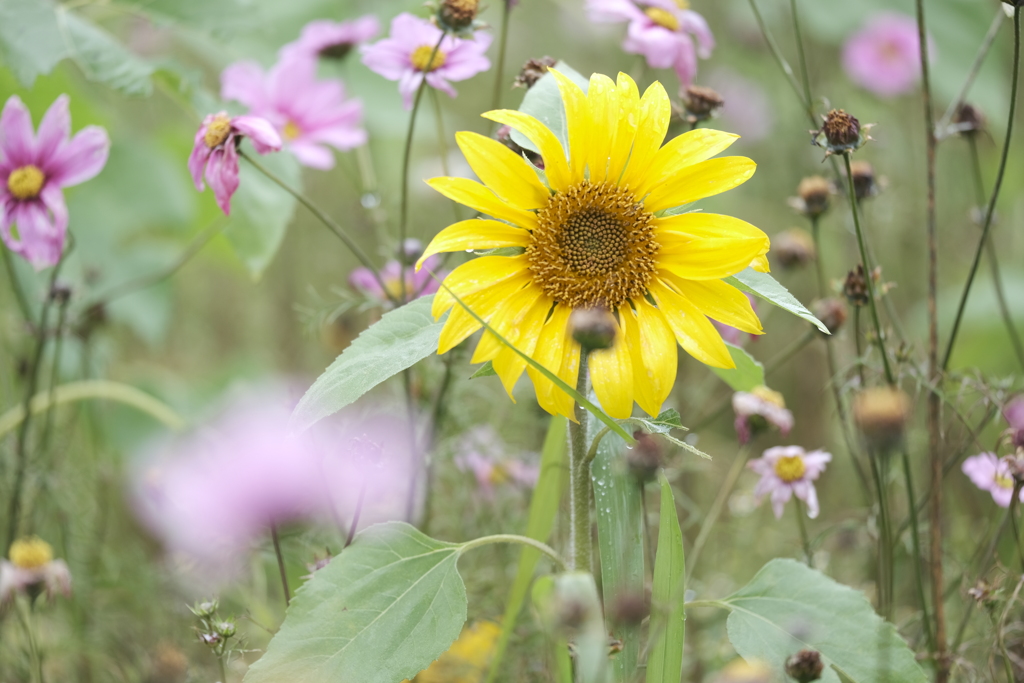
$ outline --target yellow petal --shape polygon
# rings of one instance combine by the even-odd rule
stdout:
[[[663,183],[671,181],[672,177],[681,172],[687,167],[708,160],[726,149],[739,139],[738,135],[723,132],[715,130],[699,128],[685,133],[674,138],[658,150],[643,180],[635,189],[637,196],[643,196]]]
[[[539,298],[527,311],[519,324],[516,347],[528,356],[533,357],[537,347],[539,334],[552,305],[551,298],[544,296]],[[509,348],[503,348],[493,360],[493,366],[511,399],[513,389],[520,376],[528,366],[526,360]]]
[[[559,140],[547,127],[534,117],[521,112],[509,110],[498,110],[485,113],[482,116],[498,123],[510,126],[521,133],[537,147],[544,162],[544,171],[549,185],[553,190],[561,192],[566,190],[570,187],[569,169],[564,150]]]
[[[524,256],[484,256],[472,260],[459,266],[444,279],[443,285],[435,295],[431,312],[436,319],[457,303],[452,295],[462,298],[515,276],[529,277],[528,262]]]
[[[567,126],[567,135],[569,146],[569,152],[570,184],[575,184],[584,180],[584,171],[588,161],[588,150],[592,134],[587,96],[575,83],[555,69],[550,69],[558,84],[563,101]]]
[[[594,391],[601,405],[610,416],[619,419],[625,419],[631,417],[633,405],[633,361],[631,356],[629,341],[619,328],[612,348],[592,352],[588,359],[590,375]]]
[[[725,157],[706,161],[687,167],[652,189],[644,201],[645,209],[651,213],[683,205],[727,191],[743,183],[753,175],[757,165],[751,160],[744,157]]]
[[[616,114],[616,129],[609,159],[608,177],[614,181],[618,181],[622,174],[629,159],[636,138],[639,115],[640,98],[636,84],[627,74],[619,72],[616,87],[618,94],[618,110]]]
[[[540,330],[533,357],[536,362],[557,376],[561,369],[564,352],[567,345],[567,331],[568,319],[572,309],[563,305],[556,305],[552,311],[550,317]],[[555,398],[555,393],[564,394],[553,383],[530,365],[527,371],[533,383],[539,405],[548,412],[554,414],[563,414],[559,408],[559,403]]]
[[[427,180],[427,184],[448,198],[474,209],[479,212],[531,230],[537,227],[537,223],[535,214],[515,207],[498,198],[495,194],[483,185],[471,179],[451,177],[440,177]]]
[[[618,112],[618,95],[615,84],[607,76],[595,73],[591,77],[587,97],[590,116],[591,134],[586,151],[588,158],[589,177],[592,182],[603,182],[607,179],[611,150],[614,140],[614,132],[617,127],[616,119]]]
[[[625,330],[633,362],[633,379],[636,402],[648,415],[657,416],[674,385],[678,363],[677,341],[662,312],[641,299],[634,314],[628,305],[620,307],[620,316],[625,322]]]
[[[706,316],[747,333],[756,335],[763,334],[763,328],[746,295],[736,288],[720,280],[693,281],[662,274],[665,279],[692,302]]]
[[[660,242],[661,246],[658,255],[658,267],[685,279],[694,280],[721,279],[735,274],[748,267],[752,260],[768,252],[769,244],[768,238],[738,238],[665,240]]]
[[[442,330],[438,346],[438,353],[443,354],[460,343],[483,325],[465,309],[467,307],[480,318],[489,323],[496,312],[514,295],[532,282],[529,278],[520,277],[507,280],[460,298],[464,305],[456,304]]]
[[[667,132],[671,116],[671,105],[667,94],[660,82],[655,81],[645,92],[639,103],[637,132],[626,169],[619,184],[632,188],[638,186],[643,180],[650,164],[659,150]]]
[[[718,331],[696,306],[685,297],[659,281],[651,283],[650,291],[680,345],[692,356],[701,362],[713,367],[726,368],[734,368],[735,364]]]
[[[766,233],[751,224],[731,216],[699,212],[691,212],[672,216],[656,218],[654,222],[659,241],[663,235],[667,240],[677,237],[676,233],[696,238],[757,237],[767,237]]]
[[[471,359],[471,364],[478,364],[495,358],[501,350],[508,347],[497,337],[503,337],[509,344],[519,346],[521,330],[520,325],[533,306],[544,293],[539,287],[527,287],[518,291],[500,304],[489,322],[490,327],[497,332],[496,336],[489,331],[485,331]]]
[[[550,192],[540,181],[534,168],[522,157],[497,140],[469,131],[456,132],[456,141],[470,166],[483,183],[501,199],[522,210],[531,210],[545,206],[550,196]]]
[[[770,265],[766,254],[753,259],[749,267],[758,272],[765,273],[770,273]]]
[[[558,374],[559,378],[570,387],[577,387],[579,374],[581,354],[581,345],[570,336],[567,324],[564,330],[564,342],[562,346],[562,362]],[[553,393],[553,401],[557,408],[557,414],[565,416],[576,423],[575,411],[575,400],[571,395],[556,386]]]
[[[471,219],[452,224],[444,229],[433,238],[415,265],[418,272],[426,259],[437,253],[487,249],[505,247],[527,246],[532,239],[528,231],[498,221],[475,219]]]

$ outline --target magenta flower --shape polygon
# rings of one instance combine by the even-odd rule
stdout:
[[[344,86],[339,80],[322,81],[316,79],[316,62],[296,55],[281,58],[267,73],[256,62],[244,61],[235,63],[226,68],[221,76],[221,97],[226,100],[236,100],[250,108],[250,114],[269,120],[280,134],[289,150],[305,166],[322,170],[332,169],[335,161],[327,145],[343,152],[365,144],[367,136],[362,126],[362,102],[356,99],[346,100]]]
[[[1009,435],[1011,442],[1015,448],[1019,448],[1024,447],[1024,395],[1016,397],[1006,404],[1003,409],[1003,415],[1009,426]]]
[[[404,250],[407,265],[403,268],[398,260],[389,260],[379,272],[384,288],[369,268],[361,267],[352,271],[349,277],[349,284],[362,294],[386,308],[391,308],[392,299],[401,300],[403,292],[402,275],[404,269],[404,288],[406,301],[436,293],[447,272],[440,269],[441,259],[438,255],[429,257],[424,263],[424,267],[418,271],[412,266],[423,252],[422,245],[419,240],[410,238],[406,241]]]
[[[761,499],[770,494],[773,511],[778,520],[782,517],[785,504],[795,495],[806,503],[808,516],[813,519],[819,515],[819,504],[814,483],[824,471],[827,463],[831,461],[832,455],[819,449],[808,454],[800,446],[781,446],[767,449],[761,458],[749,462],[747,466],[762,477],[755,488],[754,495]]]
[[[299,39],[282,47],[279,54],[283,60],[296,56],[312,59],[320,57],[339,59],[345,56],[355,47],[376,37],[380,30],[379,20],[374,15],[367,15],[354,20],[345,22],[336,22],[328,20],[315,20],[307,24],[302,30]]]
[[[50,106],[39,125],[37,136],[34,132],[30,113],[18,96],[13,95],[7,100],[0,117],[0,236],[9,249],[23,257],[38,270],[54,265],[59,261],[63,251],[68,223],[68,212],[61,188],[76,185],[92,178],[101,171],[107,160],[110,144],[106,131],[102,127],[88,126],[72,137],[68,95],[62,95]]]
[[[916,21],[911,17],[895,13],[883,12],[874,15],[863,29],[849,38],[843,49],[843,67],[849,77],[860,86],[880,96],[891,97],[905,93],[913,89],[920,76],[919,34]],[[933,59],[935,51],[933,42],[929,37],[929,54]]]
[[[999,458],[993,453],[987,452],[967,458],[962,465],[962,470],[978,488],[991,494],[993,499],[1000,507],[1007,508],[1011,502],[1014,485],[1007,458]],[[1024,489],[1020,495],[1020,500],[1024,503]]]
[[[403,12],[392,20],[389,37],[361,48],[363,64],[388,80],[396,81],[406,109],[412,109],[414,95],[425,78],[428,85],[453,97],[458,94],[449,82],[465,80],[490,68],[490,63],[485,54],[492,40],[489,34],[477,31],[471,39],[462,39],[449,35],[441,41],[442,31],[429,21]]]
[[[188,166],[197,190],[205,190],[203,179],[204,175],[212,190],[218,205],[226,215],[230,215],[230,201],[239,184],[238,146],[243,137],[249,137],[258,154],[281,150],[281,139],[270,123],[258,117],[250,116],[229,117],[224,111],[205,117],[194,139],[194,145],[188,161]]]
[[[604,23],[617,23],[628,22],[627,34],[622,47],[627,53],[643,55],[651,68],[674,68],[684,88],[692,84],[697,72],[697,57],[708,59],[715,46],[714,38],[707,23],[701,15],[691,9],[684,9],[674,0],[645,0],[641,5],[631,0],[587,0],[587,10],[592,21]]]
[[[745,445],[756,434],[772,427],[779,430],[784,437],[791,430],[794,421],[792,413],[786,407],[782,394],[760,385],[749,392],[735,392],[731,400],[735,415],[734,426],[740,443]]]

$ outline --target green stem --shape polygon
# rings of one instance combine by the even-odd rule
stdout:
[[[592,548],[590,508],[591,504],[591,486],[590,463],[588,459],[588,428],[589,416],[586,410],[577,403],[574,407],[575,422],[569,421],[570,443],[570,495],[571,499],[570,506],[573,558],[572,569],[590,572],[592,564]],[[582,349],[580,357],[580,364],[576,392],[585,397],[589,393],[588,360],[588,350]]]
[[[874,477],[878,496],[879,510],[878,580],[879,612],[885,619],[890,619],[892,610],[892,576],[893,572],[892,549],[892,537],[889,517],[888,494],[885,483],[886,473],[880,465],[879,460],[872,454],[870,458],[872,473]]]
[[[813,567],[813,558],[809,536],[806,525],[804,511],[804,507],[802,501],[794,496],[794,508],[806,563],[809,567]]]
[[[723,509],[725,504],[746,464],[749,457],[750,447],[746,444],[739,451],[707,515],[703,520],[693,547],[687,555],[686,572],[686,582],[688,583],[693,574],[697,562],[715,524]]]
[[[32,680],[36,683],[44,683],[44,679],[42,657],[33,625],[32,614],[32,603],[24,610],[16,605],[15,609],[27,638],[32,671]]]
[[[219,655],[217,658],[219,669],[220,675],[220,679],[219,683],[227,683],[226,659],[226,655]]]
[[[48,400],[49,406],[44,417],[40,448],[40,452],[44,453],[48,450],[53,422],[53,410],[55,391],[59,377],[59,367],[62,350],[65,324],[69,298],[65,297],[60,301],[58,311],[58,321],[54,331],[55,338],[48,393]]]
[[[756,21],[773,57],[783,72],[801,103],[813,127],[820,125],[814,118],[812,103],[804,97],[801,87],[790,65],[783,55],[773,36],[769,31],[755,0],[747,0],[754,14]]]
[[[499,534],[478,538],[461,544],[460,553],[480,547],[493,544],[506,543],[517,544],[531,547],[539,551],[548,557],[563,571],[567,569],[565,561],[560,557],[556,551],[549,546],[537,540],[524,536],[508,534]]]
[[[440,98],[438,91],[431,89],[431,98],[434,109],[438,141],[439,153],[443,175],[450,176],[448,160],[448,152],[447,139],[444,127],[443,114]],[[451,204],[453,211],[455,221],[458,222],[462,220],[460,207],[459,203],[453,201]]]
[[[911,534],[913,551],[914,555],[913,560],[917,591],[922,613],[922,621],[931,653],[937,653],[937,646],[931,626],[926,597],[924,572],[920,542],[920,537],[916,498],[913,481],[908,451],[905,444],[901,449],[901,457],[906,488],[911,526]]]
[[[288,582],[284,558],[276,525],[271,524],[270,529],[280,577],[282,584],[283,592],[286,603],[286,607],[290,605],[290,599],[291,595]]]
[[[967,77],[964,82],[957,97],[952,101],[937,126],[937,130],[940,135],[945,137],[952,119],[965,101],[966,97],[978,74],[986,58],[1005,19],[1001,5],[996,11],[988,32],[979,48]]]
[[[821,249],[820,230],[820,216],[815,216],[811,218],[812,235],[815,248],[815,256],[816,274],[819,292],[819,296],[823,299],[829,295],[824,267],[823,254]]]
[[[511,8],[512,0],[504,0],[503,4],[502,21],[500,33],[494,90],[492,100],[492,110],[500,109],[502,88],[504,80],[504,73],[506,62]]]
[[[987,572],[998,545],[998,543],[1010,521],[1010,511],[1008,507],[983,556],[978,570],[976,583],[982,579]],[[958,651],[975,605],[977,601],[969,600],[964,614],[958,627],[956,636],[950,650],[954,652]]]
[[[797,0],[790,0],[791,14],[794,30],[794,38],[797,46],[799,63],[800,67],[804,92],[804,99],[809,109],[813,106],[809,77],[809,73],[804,48],[798,13]]]
[[[26,322],[31,323],[32,319],[31,310],[27,298],[15,271],[13,262],[10,256],[9,250],[4,247],[0,247],[5,267],[8,273],[12,291],[23,316]]]

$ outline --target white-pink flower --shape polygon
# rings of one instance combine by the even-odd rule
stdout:
[[[734,425],[740,444],[746,444],[753,435],[771,427],[779,430],[784,436],[788,434],[794,423],[793,414],[786,408],[783,395],[764,386],[754,387],[750,392],[737,392],[733,394],[732,403],[735,415]]]
[[[842,61],[844,69],[855,83],[880,96],[891,97],[908,92],[914,88],[920,76],[920,46],[918,26],[914,18],[896,13],[883,12],[873,15],[864,28],[851,36],[844,46]],[[935,47],[933,41],[929,37],[929,56],[934,59]]]
[[[225,111],[205,117],[194,138],[194,145],[188,161],[188,166],[197,190],[201,192],[205,189],[204,176],[212,189],[218,205],[226,215],[230,215],[230,201],[239,184],[238,147],[242,137],[249,137],[257,153],[262,154],[280,150],[282,143],[279,135],[268,121],[254,116],[229,117]]]
[[[57,593],[70,597],[72,580],[69,568],[63,560],[53,558],[52,546],[37,537],[25,537],[15,541],[8,550],[10,560],[0,559],[0,607],[4,607],[12,601],[17,594],[22,593],[33,599],[43,592],[50,599]]]
[[[351,21],[339,22],[328,20],[315,20],[307,24],[302,30],[299,39],[282,47],[279,53],[282,59],[298,56],[314,60],[319,57],[339,59],[345,56],[355,47],[376,37],[380,30],[379,20],[374,15],[367,15]]]
[[[373,71],[390,80],[397,82],[406,110],[411,109],[416,92],[425,78],[428,85],[453,97],[458,94],[449,82],[465,80],[490,68],[490,62],[485,54],[492,40],[489,34],[477,30],[471,39],[462,39],[449,35],[442,38],[442,31],[429,21],[403,12],[392,20],[389,37],[361,48],[363,63]]]
[[[76,185],[92,178],[101,171],[107,160],[110,144],[107,132],[99,126],[88,126],[72,137],[68,95],[62,95],[50,106],[40,123],[37,135],[33,130],[31,114],[18,96],[12,95],[6,102],[0,117],[0,236],[9,249],[23,257],[38,270],[54,265],[59,261],[64,247],[69,217],[61,188]]]
[[[617,23],[628,22],[627,34],[622,47],[628,53],[643,55],[651,68],[674,68],[684,88],[691,85],[697,73],[697,57],[708,59],[715,45],[714,38],[707,23],[701,15],[675,0],[646,0],[641,4],[628,0],[587,0],[587,10],[592,21],[606,23]]]
[[[965,459],[961,469],[979,489],[989,492],[996,504],[1006,509],[1012,500],[1014,481],[1006,458],[998,458],[995,453],[985,452]],[[1024,503],[1024,489],[1020,495],[1020,500]]]
[[[778,520],[782,517],[785,504],[795,495],[806,503],[808,516],[813,519],[819,515],[819,504],[815,487],[813,482],[824,472],[826,465],[832,458],[831,454],[818,450],[808,453],[800,446],[781,446],[767,449],[761,458],[750,461],[747,466],[762,477],[755,488],[754,495],[761,499],[770,494],[773,511]]]
[[[241,61],[228,66],[221,75],[221,97],[226,100],[236,100],[247,106],[250,114],[270,121],[279,133],[285,145],[303,165],[322,170],[332,169],[336,162],[328,146],[344,152],[366,143],[367,135],[362,126],[362,102],[357,99],[346,99],[343,84],[338,80],[317,80],[315,61],[296,55],[281,58],[268,72],[254,61]]]

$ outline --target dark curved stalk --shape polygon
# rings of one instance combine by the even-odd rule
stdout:
[[[940,137],[946,137],[951,120],[966,100],[967,95],[977,76],[984,62],[1005,19],[1001,5],[996,11],[995,16],[985,37],[976,55],[973,63],[957,97],[951,103],[937,126],[937,132]]]

